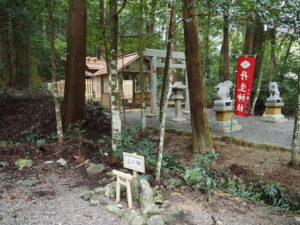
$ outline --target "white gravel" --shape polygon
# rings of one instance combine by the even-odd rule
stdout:
[[[261,121],[261,117],[259,116],[241,117],[235,116],[234,119],[237,120],[240,125],[242,125],[242,130],[233,132],[232,136],[236,138],[243,139],[260,144],[265,144],[283,147],[287,148],[291,148],[292,141],[292,137],[294,122],[294,118],[288,118],[288,121],[281,123],[270,123]],[[174,117],[174,109],[168,109],[167,114],[167,123],[166,127],[179,130],[191,131],[190,116],[184,115],[186,122],[177,123],[171,122],[170,118]],[[140,112],[126,112],[126,121],[132,123],[140,120]],[[159,122],[158,118],[147,118],[147,126],[157,128],[159,127]],[[209,122],[214,122],[215,113],[212,109],[208,109]],[[230,133],[223,133],[213,132],[213,135],[222,137],[223,136],[230,136]]]

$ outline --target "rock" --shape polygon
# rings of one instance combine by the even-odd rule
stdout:
[[[139,216],[139,213],[135,212],[137,211],[132,210],[126,210],[124,216],[125,219],[128,224],[132,224],[130,223],[132,222],[134,218]]]
[[[216,223],[216,225],[223,225],[223,223],[221,221],[217,220]]]
[[[95,164],[91,165],[91,166],[87,168],[87,171],[88,175],[93,175],[100,174],[105,170],[105,166],[102,164]]]
[[[154,199],[154,203],[159,204],[163,204],[164,202],[162,195],[157,195],[159,196],[155,196]]]
[[[133,219],[129,225],[147,225],[147,223],[143,217],[139,215],[140,216],[138,216],[134,218]]]
[[[131,183],[131,186],[132,198],[134,201],[139,202],[140,195],[141,191],[141,185],[139,180],[137,179],[133,179]]]
[[[105,188],[101,187],[97,188],[95,188],[94,191],[96,193],[105,193]]]
[[[294,217],[296,222],[300,222],[300,217],[294,216],[296,217]]]
[[[62,158],[61,158],[55,162],[59,163],[61,166],[66,166],[67,165],[67,161]]]
[[[163,225],[165,224],[162,216],[160,215],[153,215],[155,216],[151,216],[147,221],[147,225]]]
[[[90,199],[89,201],[91,206],[97,206],[101,205],[103,206],[108,205],[108,204],[105,199],[100,196],[97,194],[93,194]]]
[[[116,196],[116,181],[114,181],[110,183],[105,186],[104,189],[105,191],[104,192],[105,196],[111,198],[115,198]],[[120,186],[121,195],[122,197],[122,192],[123,194],[126,190],[126,187],[123,185]]]
[[[171,205],[170,201],[166,200],[167,201],[164,201],[161,207],[162,208],[167,209],[165,208],[169,208]]]
[[[124,216],[124,210],[120,209],[115,205],[107,205],[106,208],[108,211],[109,212],[119,216],[122,217]]]
[[[142,180],[140,181],[141,185],[140,202],[140,209],[141,213],[145,216],[156,215],[154,214],[158,214],[162,211],[154,204],[153,193],[153,192],[148,181],[146,180]]]
[[[116,196],[116,181],[114,181],[106,185],[104,189],[105,189],[105,193],[104,191],[105,196],[111,198],[115,198]]]
[[[147,202],[143,204],[143,208],[141,205],[141,213],[145,216],[149,216],[159,214],[162,210],[158,208],[155,204],[150,202]]]
[[[123,209],[125,207],[121,204],[119,203],[115,205],[117,206],[117,207],[121,209]]]
[[[83,192],[80,196],[82,198],[86,201],[90,200],[90,199],[94,194],[96,192],[92,191],[85,191],[87,192]]]
[[[169,225],[180,224],[183,222],[185,215],[183,211],[179,209],[175,208],[171,209],[168,213],[167,211],[167,214],[163,216],[164,220],[165,223]]]
[[[33,165],[33,161],[28,159],[18,159],[15,163],[16,167],[17,165],[21,171],[24,167],[31,167]]]

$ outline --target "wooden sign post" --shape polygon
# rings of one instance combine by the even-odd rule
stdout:
[[[129,153],[123,152],[123,164],[124,168],[125,168],[133,170],[133,175],[121,172],[122,171],[113,170],[113,174],[117,176],[116,193],[116,202],[120,202],[120,185],[124,185],[126,188],[128,207],[130,210],[132,207],[132,199],[131,188],[131,184],[130,182],[137,177],[137,172],[145,173],[145,168],[144,157],[140,156],[135,153]]]

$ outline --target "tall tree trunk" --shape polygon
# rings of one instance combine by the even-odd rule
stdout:
[[[190,102],[191,113],[192,135],[193,152],[205,154],[205,150],[212,148],[212,140],[210,130],[208,124],[204,86],[203,79],[203,68],[201,58],[199,39],[198,24],[197,17],[194,16],[197,14],[195,8],[196,4],[196,0],[183,0],[183,17],[185,18],[190,17],[188,22],[186,19],[183,24],[184,28],[184,34],[185,50],[187,73],[188,79],[188,83]]]
[[[206,5],[208,13],[205,30],[204,45],[204,76],[207,78],[211,77],[210,76],[210,50],[209,37],[210,33],[211,13],[211,0],[207,0],[206,3]]]
[[[245,34],[244,45],[243,53],[244,55],[251,54],[252,54],[253,45],[254,37],[254,33],[253,24],[251,22],[247,22]],[[252,16],[248,16],[249,20],[253,19],[252,18]]]
[[[297,160],[297,155],[299,155],[300,153],[300,114],[300,76],[298,73],[298,99],[296,111],[294,125],[293,137],[292,144],[291,158],[290,165],[294,167],[296,167],[300,163],[298,158]]]
[[[155,14],[157,6],[157,0],[151,0],[151,9],[149,19],[150,19],[149,23],[146,24],[146,30],[148,37],[146,38],[150,41],[147,41],[146,47],[148,48],[152,48],[153,37],[155,28]]]
[[[175,14],[174,16],[175,8],[175,0],[172,1],[170,16],[169,28],[167,46],[167,51],[166,55],[163,80],[165,83],[161,93],[160,118],[160,139],[159,144],[158,159],[155,179],[156,183],[160,183],[161,165],[162,165],[164,146],[165,127],[166,117],[166,113],[168,102],[172,92],[172,69],[170,69],[170,63],[172,59],[171,56],[174,50],[174,41],[172,40],[174,36],[175,28]]]
[[[55,0],[49,0],[47,1],[48,7],[48,36],[50,48],[51,62],[52,85],[52,89],[54,97],[55,109],[56,120],[57,132],[58,142],[61,143],[63,142],[63,135],[62,122],[60,105],[58,92],[57,85],[57,74],[56,76],[57,71],[56,62],[55,43],[54,44],[55,37],[55,33],[53,23],[53,13],[55,4]]]
[[[86,59],[86,0],[69,0],[69,12],[68,31],[67,64],[67,69],[65,86],[64,101],[64,123],[67,125],[72,125],[78,121],[81,121],[85,119],[85,81]]]
[[[99,21],[100,39],[100,44],[98,54],[98,58],[102,57],[105,58],[105,53],[104,40],[105,42],[104,38],[105,20],[105,1],[103,0],[99,0]]]
[[[223,80],[230,80],[229,60],[229,22],[228,17],[227,15],[223,15],[223,22],[224,20],[223,29]]]
[[[175,22],[174,7],[175,0],[172,1],[170,16],[169,17],[168,33],[167,38],[167,52],[165,60],[164,74],[163,79],[161,90],[160,109],[159,116],[159,120],[161,124],[164,111],[164,107],[165,101],[167,105],[168,103],[166,98],[167,94],[169,81],[169,76],[170,76],[169,72],[173,74],[173,73],[174,72],[169,70],[170,63],[172,60],[170,56],[171,56],[171,52],[175,51],[174,50],[174,40],[175,26],[176,20]],[[168,51],[169,48],[169,53]]]
[[[0,15],[0,30],[2,31],[0,34],[0,50],[1,48],[0,55],[0,87],[5,87],[10,84],[11,76],[9,59],[9,55],[8,40],[6,19],[7,19],[5,15]]]
[[[18,81],[17,74],[17,68],[16,55],[16,51],[14,35],[13,22],[11,13],[9,11],[8,18],[8,22],[7,26],[8,32],[8,38],[9,52],[10,66],[11,70],[10,81],[13,85],[14,84]]]
[[[283,63],[281,67],[281,72],[280,74],[282,78],[284,74],[286,69],[286,65],[288,58],[290,54],[290,50],[292,45],[294,41],[294,35],[290,37],[290,42],[289,40],[288,46],[286,50],[286,53],[284,57]]]
[[[139,70],[141,81],[141,123],[142,127],[141,128],[142,132],[144,132],[146,128],[146,114],[145,110],[146,106],[145,99],[145,86],[144,67],[143,69],[144,63],[144,59],[143,55],[144,47],[144,36],[143,32],[144,24],[144,0],[140,0],[139,5],[139,9],[140,13],[138,33],[139,39],[139,55],[140,59],[139,60]]]
[[[254,72],[254,78],[258,79],[257,80],[257,84],[254,97],[252,103],[251,110],[251,114],[254,115],[256,103],[260,93],[260,91],[262,79],[263,74],[260,72],[261,70],[263,60],[264,50],[265,33],[264,28],[264,24],[258,22],[260,21],[258,19],[257,21],[254,38],[254,42],[253,51],[256,55],[256,64]]]
[[[276,28],[271,28],[269,31],[270,45],[271,51],[270,55],[269,70],[269,82],[273,81],[273,80],[275,76],[276,68],[276,35]]]
[[[117,149],[120,144],[121,136],[121,99],[119,89],[119,83],[117,66],[118,46],[118,0],[109,0],[110,26],[110,33],[108,41],[110,42],[108,49],[108,61],[107,59],[108,66],[108,70],[110,89],[111,125],[112,135],[112,153],[114,153]]]

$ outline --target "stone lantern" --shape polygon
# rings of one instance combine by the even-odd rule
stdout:
[[[281,113],[282,108],[284,105],[283,99],[280,97],[280,93],[279,91],[277,82],[270,82],[269,84],[269,88],[270,96],[271,97],[267,98],[265,103],[266,109],[262,117],[262,120],[266,122],[270,122],[277,123],[287,121],[287,120]]]
[[[175,82],[172,86],[172,95],[171,100],[174,100],[175,102],[175,117],[170,119],[172,120],[170,121],[177,122],[182,122],[186,120],[186,119],[182,117],[182,102],[184,99],[183,92],[186,87],[182,82]]]

